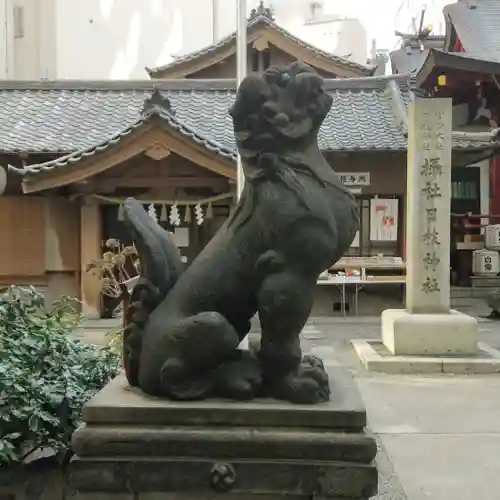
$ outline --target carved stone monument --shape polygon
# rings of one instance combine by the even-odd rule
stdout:
[[[450,231],[452,107],[451,99],[435,99],[415,97],[410,106],[410,130],[408,151],[407,228],[407,271],[406,310],[385,310],[382,315],[382,339],[386,347],[395,355],[475,355],[478,349],[477,322],[474,318],[450,309]]]
[[[370,370],[392,373],[500,373],[500,351],[478,341],[478,323],[475,318],[450,308],[450,223],[452,148],[452,99],[419,97],[415,95],[409,105],[406,228],[407,269],[406,290],[406,309],[393,309],[382,312],[382,342],[378,339],[354,339],[352,343],[363,364]]]
[[[210,498],[202,495],[211,491],[231,491],[238,498],[275,498],[282,495],[298,498],[368,499],[375,492],[377,481],[373,460],[377,449],[373,438],[365,433],[366,416],[351,378],[337,367],[332,388],[321,359],[301,354],[299,335],[311,311],[318,275],[336,262],[349,247],[358,229],[358,204],[323,157],[317,143],[318,131],[333,102],[319,75],[300,62],[282,70],[271,68],[261,76],[250,76],[242,82],[230,113],[246,179],[244,191],[229,219],[185,272],[174,241],[132,198],[125,203],[125,219],[133,235],[141,263],[141,278],[133,290],[124,337],[125,379],[117,379],[90,403],[83,413],[86,425],[74,434],[74,448],[78,456],[73,463],[70,483],[81,492],[133,492],[140,497],[148,492],[178,493],[177,498]],[[259,353],[238,350],[239,343],[249,332],[251,319],[258,312],[263,336]]]

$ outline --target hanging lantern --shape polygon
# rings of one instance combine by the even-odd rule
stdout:
[[[213,203],[209,202],[207,208],[206,215],[206,219],[213,219],[213,209],[212,204]]]
[[[191,207],[190,205],[186,205],[185,210],[184,220],[186,223],[190,223],[192,220]]]
[[[160,221],[165,222],[168,220],[167,206],[166,205],[162,205],[160,217]]]

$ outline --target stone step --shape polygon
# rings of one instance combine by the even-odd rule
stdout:
[[[490,287],[496,288],[500,288],[500,277],[473,277],[471,278],[472,286],[473,288]]]
[[[458,297],[460,298],[456,298],[450,299],[450,306],[454,309],[461,307],[468,307],[473,308],[477,303],[478,302],[481,304],[485,301],[466,297]]]
[[[489,296],[495,289],[495,287],[479,287],[475,288],[471,287],[470,288],[464,287],[452,287],[450,291],[450,300],[461,299],[483,299]]]
[[[473,290],[472,288],[464,287],[451,287],[450,290],[450,298],[452,299],[454,298],[471,297],[473,296]]]

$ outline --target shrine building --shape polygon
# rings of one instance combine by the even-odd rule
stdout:
[[[112,237],[129,244],[130,238],[122,222],[121,207],[125,198],[132,195],[155,212],[162,226],[173,232],[188,266],[226,219],[235,201],[236,147],[228,111],[235,97],[236,39],[235,32],[215,44],[159,68],[148,68],[150,81],[0,81],[0,154],[2,166],[10,165],[5,193],[0,198],[0,285],[34,285],[45,291],[48,302],[63,293],[81,298],[83,312],[90,318],[104,314],[99,280],[84,271],[88,263],[101,256],[104,241]],[[273,65],[285,65],[300,59],[314,68],[325,78],[325,87],[333,99],[333,106],[320,131],[319,143],[328,161],[357,197],[361,211],[361,229],[348,254],[352,257],[383,257],[400,261],[404,260],[407,112],[411,87],[415,85],[415,75],[371,76],[375,69],[326,53],[296,38],[261,12],[255,12],[248,25],[248,72],[260,72]],[[453,164],[457,169],[493,156],[498,144],[491,135],[460,132],[453,137]],[[318,303],[317,314],[333,314],[331,290],[326,290]],[[371,296],[369,312],[377,311],[387,298]]]

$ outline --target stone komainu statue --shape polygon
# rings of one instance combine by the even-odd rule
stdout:
[[[486,300],[487,304],[492,310],[488,317],[491,319],[500,320],[500,289],[496,289],[489,294]]]
[[[129,383],[152,395],[164,396],[173,400],[196,400],[214,396],[242,400],[258,397],[271,397],[297,403],[312,404],[329,400],[330,391],[328,377],[320,360],[312,356],[302,356],[299,335],[311,312],[318,275],[337,261],[350,246],[360,223],[356,201],[321,154],[317,141],[318,131],[332,104],[332,97],[324,91],[322,79],[308,66],[298,62],[285,69],[270,68],[261,76],[249,76],[242,83],[230,113],[246,179],[242,196],[226,222],[187,270],[183,271],[180,254],[170,236],[143,209],[137,201],[129,198],[125,204],[125,220],[132,233],[141,263],[141,278],[133,291],[124,336],[124,364]],[[261,349],[258,354],[238,350],[239,343],[249,332],[251,318],[258,312],[262,331]]]

